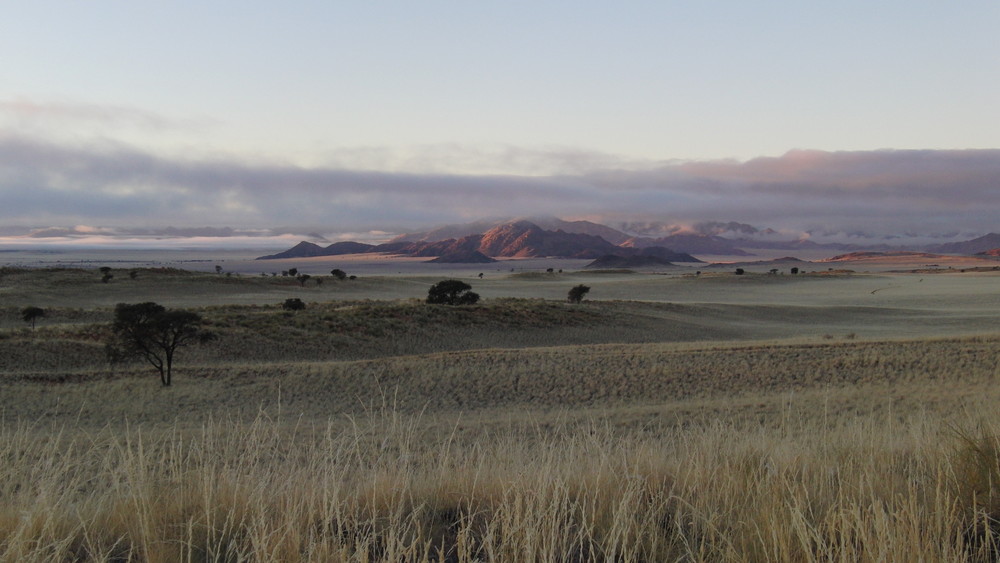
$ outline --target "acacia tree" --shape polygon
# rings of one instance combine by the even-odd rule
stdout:
[[[591,288],[587,286],[580,284],[570,289],[568,293],[568,301],[572,303],[576,303],[578,304],[582,302],[584,296],[589,292]]]
[[[471,291],[471,286],[463,281],[451,279],[453,280],[444,280],[435,284],[429,289],[426,301],[429,304],[465,305],[478,303],[479,295]]]
[[[111,328],[115,339],[108,345],[109,357],[120,358],[132,356],[143,358],[157,369],[163,386],[170,386],[175,353],[178,348],[195,343],[203,343],[215,338],[213,334],[201,328],[202,318],[196,313],[180,310],[168,311],[161,305],[151,302],[134,304],[119,303],[115,309],[115,318]]]
[[[347,278],[347,273],[342,270],[338,268],[336,268],[330,271],[331,275],[342,281],[343,280]]]
[[[25,308],[20,312],[23,320],[31,323],[32,331],[34,331],[37,319],[45,317],[46,314],[44,309],[34,306],[30,306]]]

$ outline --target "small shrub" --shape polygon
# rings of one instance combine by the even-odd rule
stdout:
[[[569,302],[578,304],[581,303],[585,295],[589,292],[591,288],[587,286],[581,284],[574,287],[569,290],[568,295],[568,300]]]
[[[21,312],[22,319],[26,322],[31,323],[32,332],[34,331],[37,319],[44,318],[46,314],[44,309],[34,306],[30,306],[23,309]]]
[[[428,296],[426,300],[427,304],[465,305],[476,304],[479,299],[479,295],[471,291],[471,286],[463,281],[451,279],[453,280],[444,280],[432,285],[428,292]]]
[[[304,310],[306,307],[305,303],[299,298],[288,298],[283,302],[282,306],[283,310],[294,311]]]

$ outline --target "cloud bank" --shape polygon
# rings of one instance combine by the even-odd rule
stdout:
[[[80,144],[46,142],[27,135],[0,136],[0,223],[8,225],[221,226],[252,228],[297,225],[329,232],[412,228],[491,217],[546,214],[611,220],[636,219],[694,223],[713,220],[733,220],[779,229],[886,234],[981,233],[1000,230],[1000,150],[889,150],[854,152],[792,151],[782,156],[740,161],[627,163],[605,155],[565,151],[507,152],[500,156],[545,169],[545,174],[481,174],[427,171],[371,171],[336,166],[306,167],[234,158],[186,159],[164,156],[121,143],[99,142]],[[448,157],[444,149],[436,158],[445,163]]]

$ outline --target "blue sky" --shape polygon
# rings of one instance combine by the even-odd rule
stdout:
[[[34,2],[5,6],[0,33],[0,222],[8,224],[127,224],[156,218],[164,224],[268,226],[292,222],[411,225],[536,212],[593,217],[638,214],[675,221],[717,220],[784,221],[791,228],[859,229],[854,207],[829,207],[845,198],[819,195],[825,177],[856,177],[860,170],[828,168],[864,162],[868,175],[853,188],[851,206],[886,205],[885,191],[919,184],[928,221],[947,224],[969,214],[944,212],[960,197],[977,197],[980,210],[1000,188],[992,174],[1000,156],[979,152],[975,171],[946,168],[962,160],[954,151],[1000,148],[1000,3],[994,2],[444,2]],[[780,181],[752,175],[747,163],[757,159],[799,168],[801,174],[781,201],[753,196],[753,186]],[[898,186],[900,155],[926,160],[930,150],[941,167]],[[731,194],[721,200],[702,190],[723,168]],[[917,209],[875,208],[898,217],[884,228],[904,228]],[[805,162],[793,149],[820,151],[828,157]],[[772,210],[783,205],[797,209],[795,221]],[[310,200],[308,207],[290,205],[288,197]],[[994,229],[985,216],[977,229]]]

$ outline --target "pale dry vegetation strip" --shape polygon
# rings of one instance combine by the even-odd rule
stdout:
[[[865,417],[820,424],[793,415],[779,428],[739,427],[723,423],[629,429],[588,422],[541,427],[516,422],[469,440],[453,432],[454,426],[388,412],[312,425],[259,417],[253,421],[220,420],[200,426],[108,427],[90,432],[20,424],[0,426],[0,559],[7,561],[610,561],[992,561],[998,556],[996,535],[999,421],[994,416],[962,423],[980,431],[963,433],[933,417]]]
[[[1000,366],[1000,340],[994,336],[962,339],[880,342],[843,341],[824,344],[731,344],[724,346],[653,344],[572,346],[511,350],[497,349],[464,351],[359,361],[202,364],[178,366],[173,389],[159,390],[151,369],[136,365],[113,372],[106,369],[75,372],[17,372],[0,378],[6,416],[22,419],[76,417],[84,422],[100,424],[126,416],[131,420],[172,420],[183,413],[193,417],[206,416],[217,409],[251,412],[263,405],[310,417],[356,412],[388,396],[401,412],[472,411],[509,408],[606,408],[694,400],[726,400],[836,389],[867,388],[893,396],[900,404],[916,410],[920,405],[955,406],[973,394],[994,397]]]

